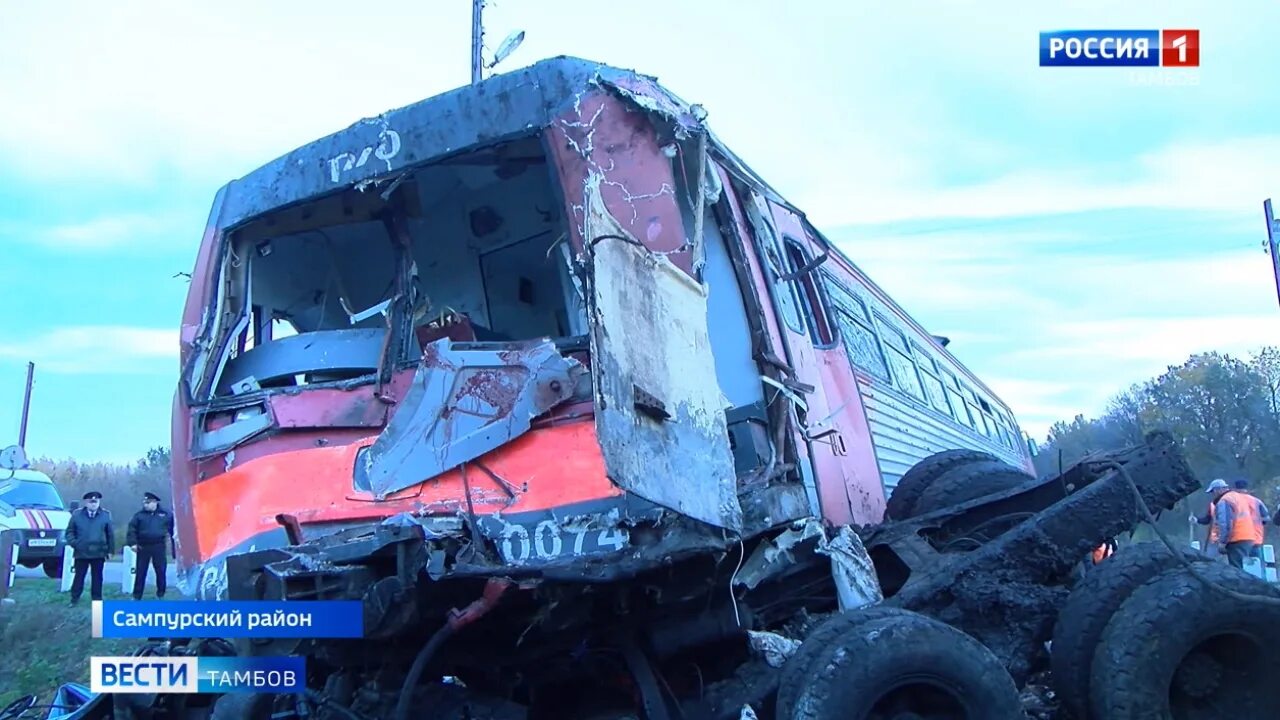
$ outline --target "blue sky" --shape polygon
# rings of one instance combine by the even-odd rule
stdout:
[[[558,54],[576,55],[654,74],[684,99],[705,105],[714,130],[933,332],[953,337],[952,349],[1010,403],[1027,430],[1040,437],[1052,420],[1099,412],[1109,395],[1203,349],[1243,353],[1280,339],[1280,312],[1265,253],[1261,201],[1280,190],[1280,94],[1276,93],[1280,4],[1266,1],[1113,3],[917,2],[876,3],[670,2],[587,4],[562,0],[500,0],[486,12],[490,48],[517,26],[528,36],[504,70]],[[169,413],[176,377],[176,331],[191,264],[213,194],[220,185],[299,145],[366,117],[468,82],[469,2],[220,2],[189,10],[162,3],[0,3],[0,302],[0,443],[16,437],[25,362],[38,363],[27,448],[34,454],[123,461],[168,441]],[[1197,71],[1038,68],[1038,32],[1057,28],[1200,28],[1203,60]]]

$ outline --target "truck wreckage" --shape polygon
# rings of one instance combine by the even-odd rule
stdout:
[[[1152,545],[1128,546],[1107,563],[1135,570],[1081,602],[1087,622],[1068,618],[1081,558],[1199,487],[1168,435],[1037,479],[1012,412],[956,359],[708,130],[702,108],[682,102],[650,77],[582,60],[559,57],[369,119],[287,154],[219,191],[198,255],[182,327],[182,381],[175,400],[173,494],[185,591],[206,600],[362,600],[364,639],[151,643],[146,653],[306,654],[309,692],[298,696],[98,696],[76,717],[203,718],[649,718],[1023,718],[1019,690],[1054,664],[1057,690],[1079,717],[1209,717],[1225,692],[1236,698],[1235,718],[1280,707],[1280,694],[1262,669],[1277,669],[1280,623],[1260,622],[1152,647],[1149,674],[1099,673],[1136,643],[1091,608],[1130,614],[1149,588],[1231,570]],[[1220,583],[1271,597],[1271,587],[1238,572]],[[1188,594],[1215,592],[1192,581]],[[1105,564],[1084,581],[1110,576]]]

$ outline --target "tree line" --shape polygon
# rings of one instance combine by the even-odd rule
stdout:
[[[1083,415],[1051,425],[1044,447],[1035,458],[1036,470],[1044,477],[1095,452],[1112,450],[1140,443],[1146,433],[1157,430],[1170,431],[1192,470],[1204,484],[1215,478],[1248,480],[1250,491],[1265,502],[1273,514],[1280,499],[1280,348],[1269,346],[1246,358],[1215,352],[1191,355],[1182,365],[1170,366],[1161,375],[1134,385],[1111,398],[1100,418],[1085,419]],[[1159,526],[1176,540],[1203,539],[1203,528],[1192,529],[1187,519],[1190,512],[1203,513],[1207,508],[1207,496],[1195,492],[1171,511],[1162,515]],[[1270,543],[1280,538],[1274,527],[1268,531]]]
[[[68,505],[73,501],[79,502],[85,493],[95,490],[103,494],[102,507],[112,512],[116,533],[117,551],[123,546],[128,521],[141,506],[143,493],[149,491],[161,496],[163,507],[172,507],[170,492],[171,457],[168,447],[153,447],[146,452],[145,456],[133,463],[82,462],[72,458],[57,460],[47,457],[39,457],[31,460],[30,467],[49,476]]]

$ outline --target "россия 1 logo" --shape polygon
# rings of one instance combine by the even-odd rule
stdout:
[[[1077,30],[1040,32],[1040,66],[1072,66],[1076,67],[1111,66],[1136,67],[1198,67],[1200,58],[1199,29],[1166,30]]]

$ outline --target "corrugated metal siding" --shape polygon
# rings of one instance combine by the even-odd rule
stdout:
[[[944,450],[964,448],[988,451],[1018,468],[1023,464],[1022,458],[1003,444],[959,426],[955,420],[929,409],[883,382],[868,382],[860,378],[859,383],[880,471],[887,495],[894,488],[903,474],[919,461],[930,455]]]

